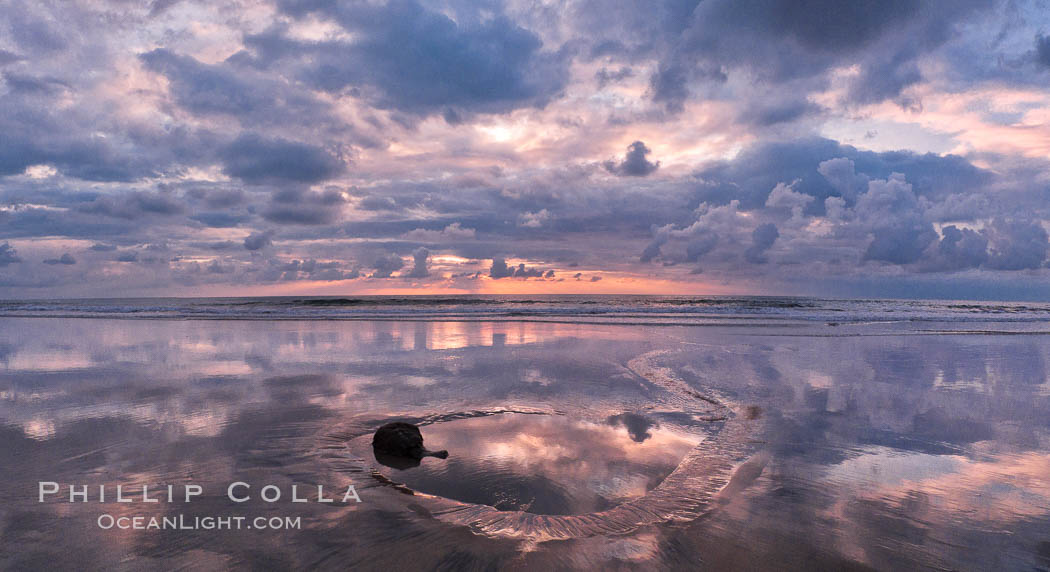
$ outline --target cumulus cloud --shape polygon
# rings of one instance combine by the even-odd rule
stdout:
[[[870,227],[873,237],[864,254],[864,259],[901,264],[916,262],[922,255],[923,251],[938,237],[932,225],[923,215],[918,201],[910,185],[901,174],[894,173],[887,180],[872,180],[866,193],[859,198],[855,211],[861,220]]]
[[[275,234],[271,229],[266,231],[252,233],[243,240],[244,248],[250,251],[256,251],[272,245],[272,238]]]
[[[554,278],[554,273],[550,270],[545,270],[533,267],[527,267],[524,263],[520,263],[515,267],[508,266],[504,258],[498,257],[493,258],[489,273],[489,276],[494,279],[507,278]]]
[[[687,243],[686,248],[686,261],[691,262],[697,262],[705,255],[713,250],[718,245],[718,238],[717,234],[711,232],[702,233],[696,238]]]
[[[990,250],[988,264],[991,268],[1003,270],[1019,270],[1040,268],[1046,259],[1048,244],[1048,234],[1039,222],[1024,220],[1009,220],[998,216],[985,230]]]
[[[651,162],[646,158],[652,151],[641,141],[636,141],[627,147],[627,152],[623,160],[619,161],[607,161],[603,163],[604,168],[611,173],[623,176],[627,176],[644,177],[656,171],[660,165],[660,161]]]
[[[855,204],[858,195],[867,189],[869,179],[864,175],[855,172],[855,164],[853,160],[845,157],[839,157],[820,162],[817,169],[818,173],[823,176],[843,200],[850,205]]]
[[[429,276],[428,262],[430,255],[429,250],[424,247],[420,247],[413,252],[413,266],[409,273],[405,276],[409,278],[424,278]]]
[[[752,234],[752,245],[745,252],[745,259],[754,264],[762,264],[768,262],[764,253],[770,248],[779,236],[778,228],[772,223],[765,223],[755,228]]]
[[[374,271],[371,275],[372,278],[390,278],[393,273],[404,267],[404,261],[401,257],[394,254],[378,256],[373,264]]]
[[[497,257],[492,259],[489,275],[491,278],[498,279],[513,276],[513,269],[509,268],[504,258]]]
[[[954,225],[948,225],[941,229],[941,237],[936,250],[927,264],[927,268],[934,270],[957,270],[980,267],[988,259],[988,239],[985,234],[968,228],[960,228]]]
[[[461,223],[456,222],[450,224],[439,230],[430,230],[422,228],[417,228],[408,232],[403,235],[404,239],[425,242],[438,242],[452,240],[467,240],[475,238],[476,233],[475,229],[462,227]]]
[[[660,255],[662,246],[667,243],[671,236],[671,231],[674,225],[667,225],[658,227],[654,226],[652,230],[653,238],[651,242],[646,246],[639,258],[640,262],[647,263],[651,261]]]
[[[530,228],[538,228],[551,218],[550,212],[546,209],[542,209],[536,212],[526,212],[519,216],[519,226]]]
[[[54,265],[73,265],[77,263],[75,259],[72,255],[68,253],[63,253],[59,258],[47,259],[43,260],[43,264]]]

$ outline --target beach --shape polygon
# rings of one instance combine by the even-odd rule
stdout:
[[[982,569],[1027,570],[1050,567],[1050,326],[1050,304],[788,298],[558,297],[440,298],[177,299],[8,302],[0,304],[0,525],[3,534],[2,569],[288,568],[355,569]],[[449,450],[449,457],[397,468],[374,457],[370,433],[392,419],[418,423],[428,447]],[[57,492],[41,496],[41,483],[55,483]]]

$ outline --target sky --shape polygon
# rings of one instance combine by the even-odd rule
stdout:
[[[1050,299],[1050,6],[1046,1],[801,0],[503,1],[153,0],[0,0],[0,298],[366,294],[549,293],[729,294],[1010,299]]]

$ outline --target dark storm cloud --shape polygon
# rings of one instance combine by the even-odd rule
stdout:
[[[642,141],[634,141],[628,148],[625,156],[623,160],[618,162],[614,161],[607,161],[603,163],[604,168],[611,173],[623,176],[646,176],[656,171],[660,164],[659,161],[652,162],[648,161],[646,157],[652,152]]]
[[[537,35],[502,16],[455,21],[412,0],[395,0],[382,5],[350,1],[334,3],[292,1],[278,2],[285,13],[300,16],[310,13],[332,19],[354,36],[354,41],[299,42],[285,37],[278,31],[248,38],[248,42],[263,58],[299,55],[307,56],[303,78],[322,89],[335,92],[351,87],[357,88],[378,107],[396,109],[418,115],[442,113],[451,108],[457,112],[501,113],[523,107],[541,107],[560,93],[568,79],[568,55],[546,51]]]
[[[251,184],[276,183],[316,183],[333,177],[344,171],[344,164],[339,159],[320,147],[279,138],[266,138],[254,133],[245,133],[224,148],[220,154],[225,173]]]

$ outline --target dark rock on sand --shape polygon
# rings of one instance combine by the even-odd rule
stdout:
[[[375,433],[372,444],[377,459],[384,464],[397,468],[407,468],[411,466],[418,466],[418,461],[425,456],[447,458],[448,452],[444,450],[436,451],[428,451],[423,444],[423,438],[418,427],[412,424],[401,422],[393,422],[381,426]]]

